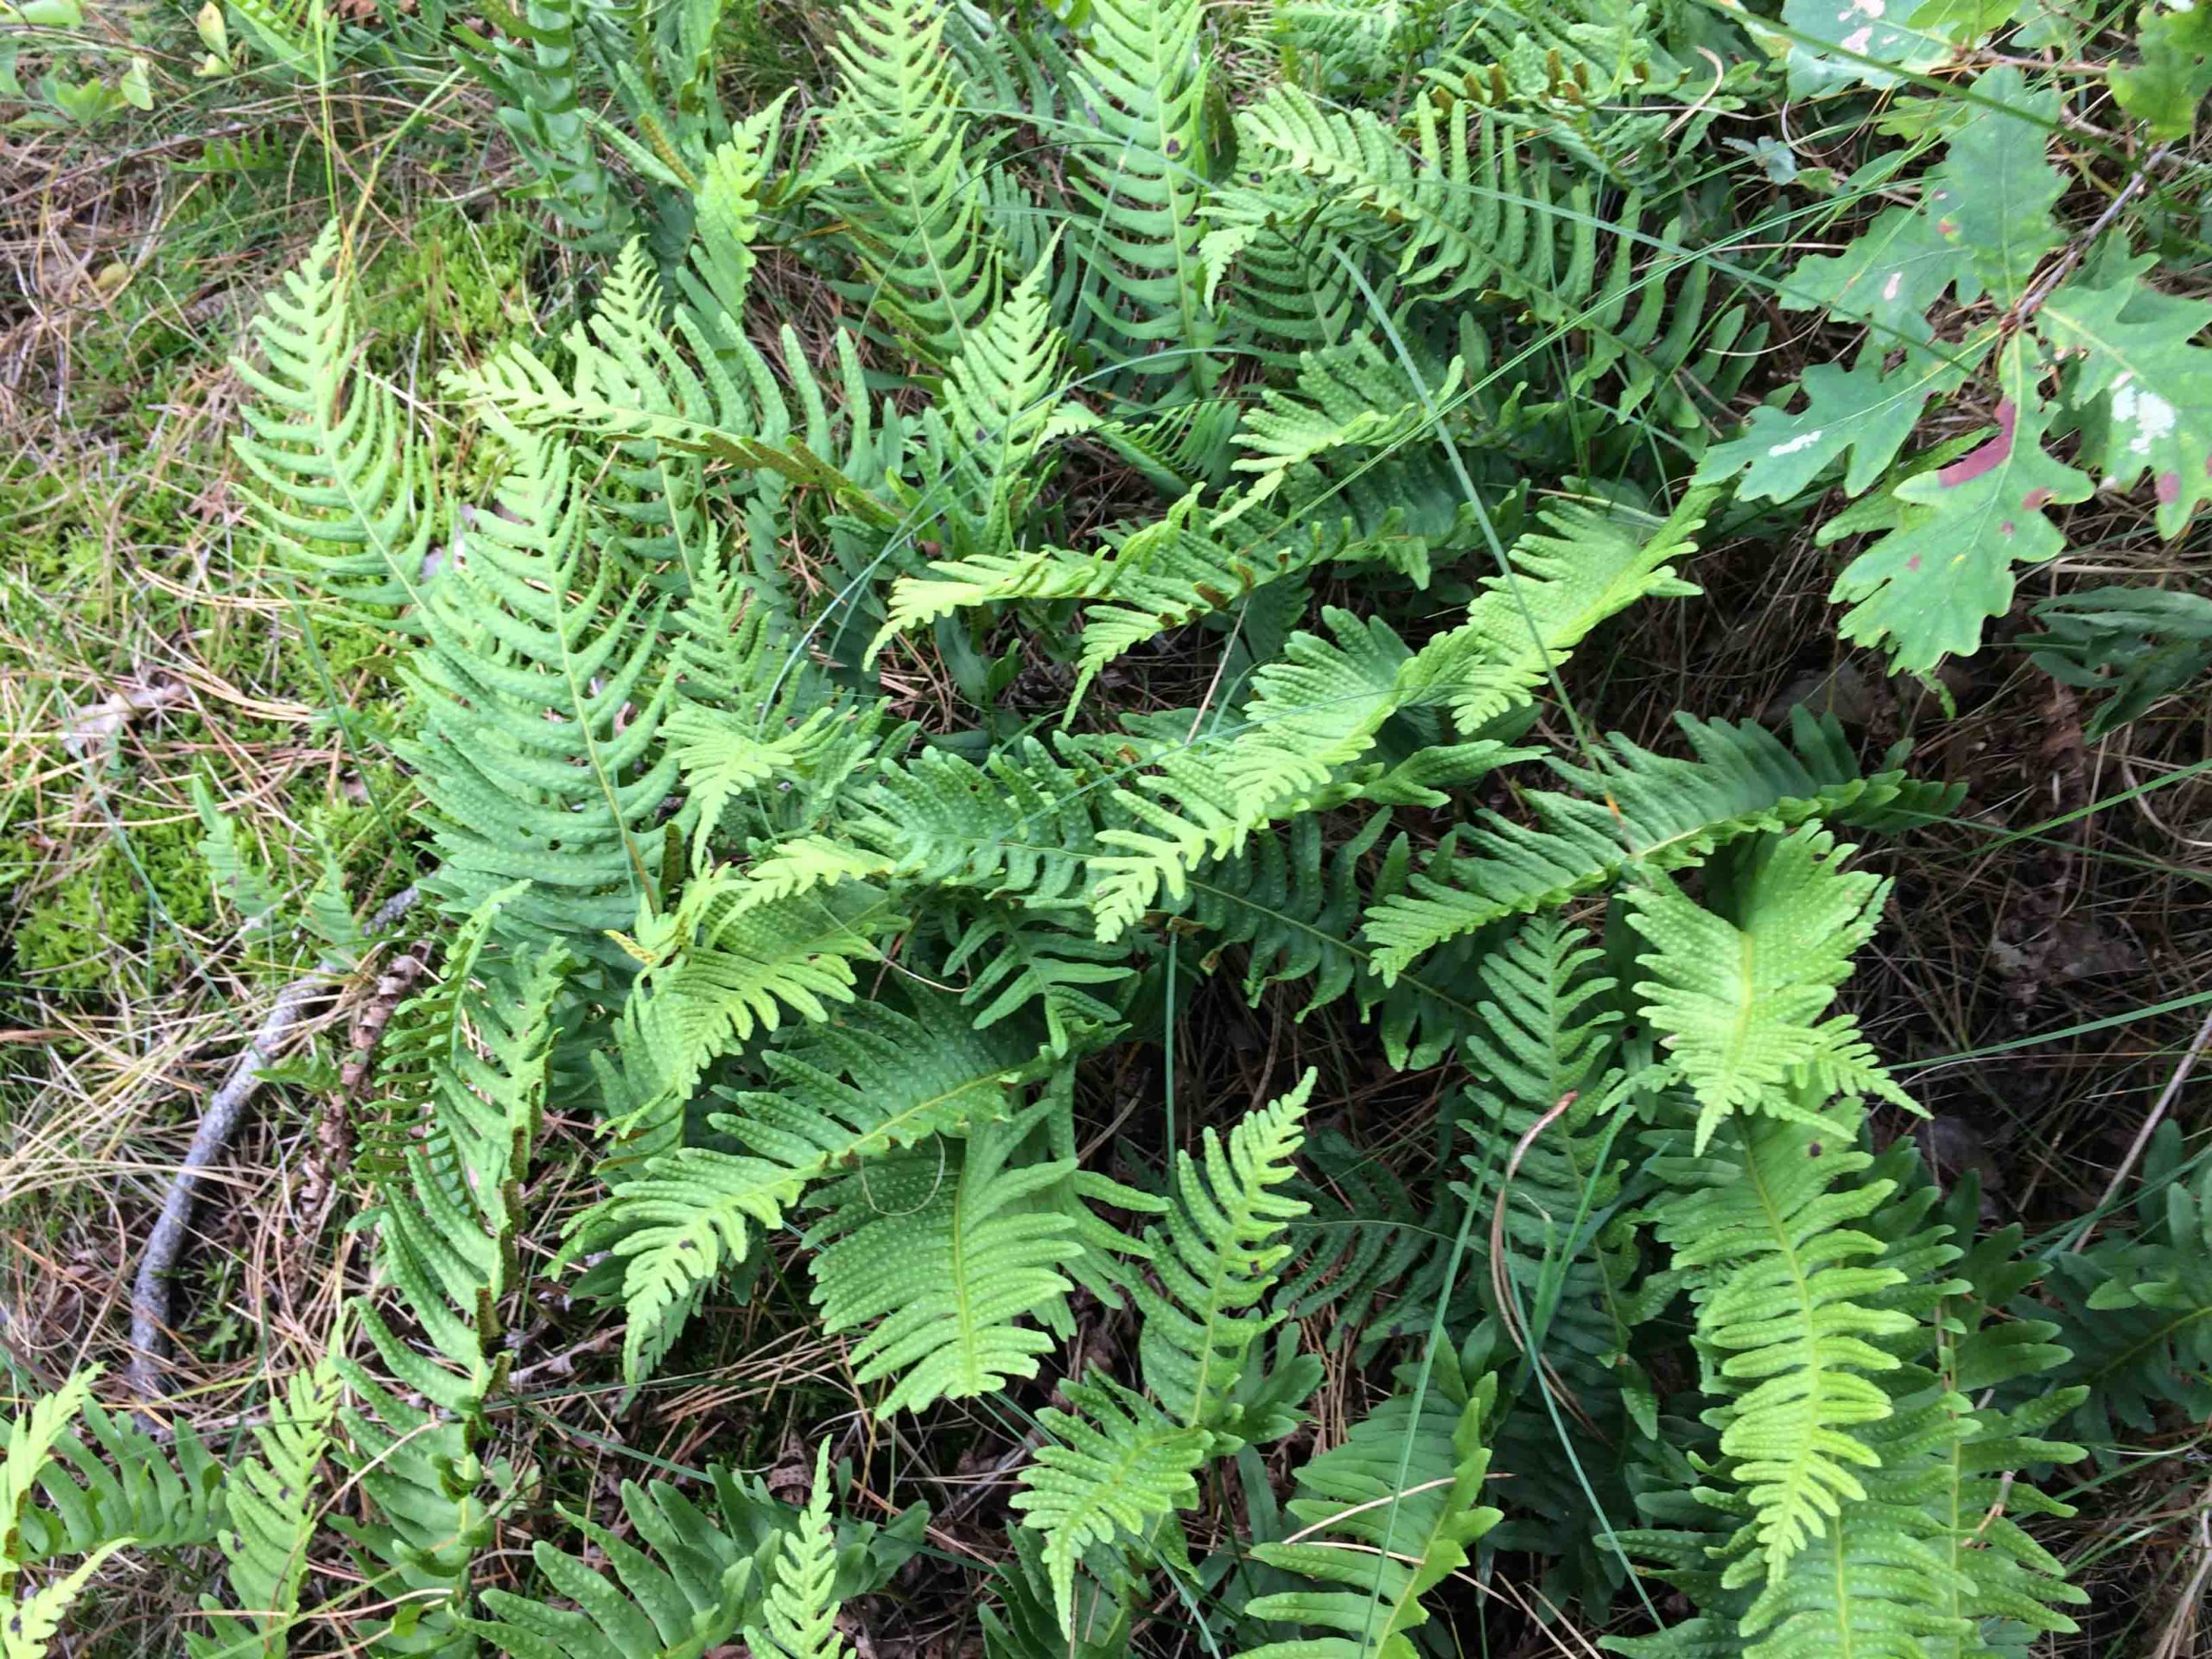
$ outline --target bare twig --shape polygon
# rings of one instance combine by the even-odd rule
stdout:
[[[2178,1659],[2190,1649],[2201,1616],[2208,1579],[2212,1580],[2212,1490],[2207,1490],[2196,1509],[2195,1531],[2196,1563],[2190,1576],[2176,1602],[2175,1610],[2153,1651],[2153,1659]]]
[[[1490,1273],[1501,1320],[1516,1348],[1533,1360],[1550,1395],[1594,1433],[1597,1427],[1548,1357],[1530,1349],[1527,1331],[1518,1314],[1506,1255],[1505,1223],[1511,1186],[1527,1152],[1544,1131],[1574,1104],[1580,1091],[1569,1090],[1520,1136],[1506,1165],[1491,1220],[1490,1236]]]
[[[2139,193],[2171,150],[2171,145],[2162,145],[2152,150],[2086,232],[2072,238],[2061,257],[2038,279],[2014,308],[2007,321],[2012,327],[2022,326],[2035,314],[2135,194]]]
[[[1514,1300],[1505,1256],[1505,1221],[1511,1185],[1529,1149],[1543,1131],[1573,1104],[1580,1091],[1569,1090],[1522,1135],[1513,1149],[1502,1178],[1490,1229],[1490,1266],[1493,1291],[1508,1334],[1520,1351],[1527,1352],[1525,1336],[1514,1310]]]
[[[326,993],[345,968],[327,959],[284,988],[225,1081],[210,1099],[184,1160],[175,1173],[139,1268],[132,1294],[131,1356],[125,1376],[138,1398],[150,1402],[162,1393],[163,1367],[171,1351],[169,1332],[175,1275],[188,1240],[194,1208],[204,1175],[224,1154],[270,1061],[311,1003]],[[387,900],[370,919],[371,934],[385,931],[410,911],[420,895],[411,886]]]
[[[2138,1131],[2096,1207],[2096,1213],[2102,1213],[2113,1204],[2154,1132],[2177,1096],[2212,1036],[2212,1014],[2208,1014],[2152,1110]],[[2071,1247],[2072,1253],[2082,1251],[2094,1230],[2094,1223],[2084,1228]]]

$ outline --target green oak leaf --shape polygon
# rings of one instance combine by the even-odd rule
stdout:
[[[2063,240],[2050,211],[2063,185],[2044,153],[2057,107],[2056,92],[2028,93],[2018,71],[2005,66],[1982,74],[1917,205],[1885,209],[1840,252],[1802,257],[1783,286],[1781,304],[1789,310],[1815,309],[1868,328],[1853,365],[1822,365],[1802,376],[1803,408],[1793,415],[1778,401],[1754,411],[1743,434],[1709,450],[1697,475],[1708,481],[1745,470],[1744,495],[1782,499],[1803,489],[1837,459],[1850,454],[1844,486],[1853,496],[1868,488],[1892,465],[1930,398],[1952,391],[1978,367],[1995,329],[1986,325],[1958,346],[1935,349],[1928,314],[1950,291],[1965,306],[1986,297],[2008,307],[2019,302],[2040,263]],[[1904,361],[1885,370],[1884,359],[1903,344]]]
[[[2024,8],[2018,0],[1927,0],[1908,17],[1910,28],[1923,34],[1938,35],[1961,45],[1980,41],[2014,19]]]
[[[2063,190],[2063,180],[2045,155],[2056,121],[2059,95],[2054,88],[2027,93],[2019,70],[2008,66],[1987,71],[1975,81],[1974,113],[1954,137],[1923,210],[1933,214],[1937,235],[1964,252],[1975,282],[1960,282],[1957,297],[1971,304],[1985,288],[1993,302],[2010,306],[2024,295],[2037,265],[2063,240],[2050,209]]]
[[[1840,320],[1866,323],[1885,346],[1931,337],[1924,315],[1948,288],[1969,305],[1986,293],[2005,305],[2018,298],[2035,267],[2062,239],[2050,210],[2063,190],[2063,180],[2044,157],[2058,107],[2056,92],[2026,93],[2018,71],[2007,67],[1988,71],[1974,83],[1968,112],[1952,134],[1942,164],[1930,174],[1919,205],[1886,209],[1840,253],[1802,257],[1782,286],[1782,305],[1789,310],[1822,308]]]
[[[1953,43],[1941,34],[1913,27],[1906,21],[1912,10],[1911,0],[1785,0],[1780,20],[1792,33],[1788,58],[1789,91],[1796,97],[1861,84],[1882,89],[1897,85],[1900,76],[1891,70],[1923,73],[1953,55]]]
[[[1940,359],[1925,352],[1914,352],[1895,370],[1885,372],[1878,359],[1863,353],[1855,368],[1821,365],[1808,370],[1801,382],[1805,407],[1793,415],[1771,404],[1755,410],[1741,435],[1710,448],[1698,471],[1700,482],[1718,480],[1745,468],[1738,493],[1747,499],[1788,499],[1808,486],[1834,460],[1850,452],[1842,486],[1853,496],[1870,487],[1889,467],[1914,429],[1929,397],[1955,390],[1963,381],[1969,361]]]
[[[1840,321],[1863,323],[1871,327],[1878,351],[1900,341],[1924,342],[1931,337],[1924,314],[1955,283],[1970,282],[1968,255],[1936,232],[1935,216],[1917,207],[1887,209],[1839,254],[1810,256],[1801,260],[1782,287],[1781,305],[1790,310],[1823,309]]]
[[[1984,623],[2010,608],[2015,565],[2046,562],[2064,549],[2064,537],[2042,509],[2050,503],[2081,501],[2091,493],[2088,476],[2054,459],[2042,447],[2052,415],[2036,397],[2033,367],[2025,342],[2016,337],[2004,352],[1999,375],[2004,391],[1997,434],[1961,459],[1897,486],[1894,499],[1918,510],[1856,558],[1838,575],[1830,600],[1855,601],[1840,627],[1844,637],[1866,645],[1886,644],[1900,670],[1926,672],[1948,654],[1969,655],[1980,647]]]
[[[2187,139],[2194,127],[2198,109],[2212,89],[2212,10],[2199,3],[2162,10],[2147,7],[2139,15],[2137,43],[2140,61],[2135,66],[2113,67],[2109,77],[2115,99],[2130,115],[2144,123],[2148,137],[2156,142]]]
[[[2098,460],[2106,488],[2127,490],[2148,471],[2153,479],[2158,531],[2168,537],[2181,534],[2198,505],[2212,498],[2212,350],[2190,343],[2212,321],[2212,305],[2142,288],[2133,278],[2140,264],[2132,263],[2116,281],[2101,288],[2070,280],[2054,291],[2036,316],[2037,327],[2054,351],[2081,354],[2073,391],[2077,402],[2096,401],[2103,441]],[[2083,453],[2096,452],[2094,433]]]

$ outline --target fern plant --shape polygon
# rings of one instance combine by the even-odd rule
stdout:
[[[1655,734],[1638,653],[1715,587],[1770,507],[1835,482],[1860,501],[1821,533],[1878,535],[1836,578],[1847,634],[1918,672],[1975,645],[2099,470],[2171,536],[2205,496],[2199,302],[2160,293],[2123,227],[2073,238],[2049,146],[2065,70],[1983,60],[1957,109],[1896,92],[1907,142],[1796,217],[1789,149],[1715,139],[1762,94],[1934,68],[1897,29],[1830,38],[1791,0],[1774,67],[1759,20],[1665,3],[951,6],[860,0],[820,16],[823,86],[725,108],[734,9],[532,3],[462,43],[565,239],[544,336],[451,356],[434,395],[450,442],[369,369],[343,234],[328,231],[264,309],[238,459],[259,543],[302,590],[386,627],[397,652],[437,973],[396,1010],[358,1121],[367,1272],[326,1357],[284,1383],[224,1463],[186,1431],[164,1452],[78,1382],[29,1411],[0,1478],[7,1590],[39,1575],[10,1643],[29,1650],[113,1548],[219,1554],[195,1654],[283,1653],[305,1620],[344,1620],[349,1650],[543,1658],[867,1652],[868,1596],[958,1586],[993,1659],[1166,1650],[1382,1659],[1492,1643],[1501,1570],[1629,1654],[1961,1656],[2018,1650],[2075,1607],[2037,1480],[2076,1448],[2203,1412],[2205,1195],[2173,1134],[2153,1142],[2142,1204],[2083,1249],[2038,1255],[1938,1192],[1894,1128],[1914,1099],[1886,1069],[1851,975],[1891,895],[1856,846],[1949,817],[1961,793],[1800,708],[1787,728],[1683,711]],[[1858,335],[1728,429],[1766,347],[1761,288]],[[662,1480],[598,1480],[537,1428],[604,1395],[593,1446],[652,1455]],[[715,1415],[739,1344],[793,1338],[770,1408]],[[210,858],[241,918],[284,915],[208,797]],[[1656,1569],[1689,1610],[1669,1629],[1634,1567]],[[1286,1503],[1274,1445],[1315,1422]],[[517,1386],[550,1347],[575,1392]],[[1910,452],[1931,410],[1952,442]]]
[[[1086,254],[1093,285],[1084,296],[1112,346],[1114,359],[1138,376],[1173,375],[1201,392],[1218,376],[1220,365],[1209,354],[1216,327],[1206,303],[1198,248],[1209,150],[1205,123],[1209,66],[1198,40],[1204,12],[1198,0],[1173,0],[1157,5],[1102,0],[1091,9],[1090,35],[1076,55],[1081,80],[1071,100],[1084,125],[1074,136],[1073,194],[1096,226]]]
[[[548,1653],[571,1659],[702,1655],[740,1633],[762,1654],[810,1651],[772,1646],[796,1628],[812,1630],[843,1601],[875,1590],[912,1554],[926,1511],[912,1509],[887,1525],[831,1523],[827,1514],[833,1485],[825,1461],[817,1461],[811,1503],[802,1514],[772,1498],[759,1480],[711,1470],[712,1508],[702,1508],[671,1483],[625,1484],[620,1497],[628,1536],[582,1516],[577,1524],[603,1558],[603,1571],[542,1541],[534,1548],[535,1564],[575,1606],[559,1608],[507,1590],[488,1590],[484,1601],[493,1618],[474,1621],[474,1629],[494,1650],[524,1659]]]
[[[260,1455],[233,1468],[227,1511],[233,1526],[219,1540],[228,1565],[229,1588],[239,1605],[234,1625],[213,1638],[187,1631],[188,1646],[196,1659],[219,1655],[281,1659],[289,1650],[289,1632],[300,1613],[301,1592],[310,1563],[308,1550],[320,1521],[318,1467],[328,1452],[341,1384],[335,1363],[327,1356],[314,1369],[295,1376],[286,1391],[282,1414],[256,1433]],[[228,1611],[212,1596],[202,1602],[210,1614]]]
[[[1192,1473],[1207,1461],[1246,1442],[1279,1438],[1296,1423],[1295,1409],[1319,1378],[1310,1363],[1282,1368],[1256,1401],[1231,1399],[1255,1341],[1270,1321],[1258,1307],[1288,1254],[1287,1224],[1304,1206],[1273,1191],[1288,1181],[1313,1079],[1310,1074],[1296,1090],[1245,1118],[1224,1141],[1207,1130],[1202,1159],[1179,1154],[1169,1222],[1145,1241],[1160,1287],[1138,1285],[1134,1296],[1144,1325],[1141,1362],[1147,1393],[1140,1394],[1100,1375],[1064,1385],[1072,1408],[1039,1414],[1054,1443],[1039,1451],[1013,1504],[1046,1540],[1041,1559],[1052,1582],[1062,1628],[1072,1633],[1076,1570],[1091,1553],[1135,1546],[1158,1549],[1157,1535],[1198,1497]]]
[[[927,357],[944,363],[960,353],[993,302],[999,277],[982,212],[978,150],[961,108],[961,78],[944,41],[947,22],[941,10],[918,0],[874,0],[852,10],[849,29],[836,47],[842,84],[827,137],[834,169],[854,181],[846,194],[865,269],[880,283],[879,302]]]
[[[1431,1368],[1403,1367],[1400,1391],[1356,1425],[1344,1441],[1304,1465],[1287,1510],[1303,1524],[1287,1541],[1257,1543],[1252,1553],[1264,1565],[1307,1579],[1313,1587],[1255,1597],[1245,1607],[1249,1618],[1327,1631],[1243,1649],[1240,1659],[1396,1659],[1418,1652],[1412,1636],[1430,1617],[1421,1598],[1470,1561],[1469,1547],[1495,1526],[1500,1511],[1480,1503],[1489,1458],[1482,1436],[1495,1389],[1494,1376],[1470,1382],[1447,1349]]]
[[[103,1555],[130,1541],[121,1535],[101,1541],[83,1567],[20,1600],[15,1593],[24,1556],[22,1541],[23,1512],[71,1418],[87,1402],[95,1374],[78,1373],[60,1388],[44,1395],[10,1421],[4,1459],[0,1459],[0,1595],[7,1598],[6,1641],[10,1659],[19,1652],[29,1659],[43,1655],[60,1626],[61,1615]]]
[[[2181,1137],[2170,1123],[2154,1135],[2145,1155],[2145,1176],[2134,1230],[2050,1256],[2044,1293],[2053,1305],[2068,1361],[2059,1372],[2072,1387],[2086,1389],[2075,1419],[2076,1432],[2103,1452],[2120,1443],[2120,1430],[2149,1428],[2164,1404],[2187,1416],[2202,1407],[2212,1376],[2212,1279],[2206,1271],[2205,1230],[2212,1215],[2212,1187],[2202,1173],[2185,1179]]]
[[[254,327],[264,361],[236,363],[236,371],[257,396],[244,410],[245,430],[233,438],[233,449],[255,481],[250,495],[264,537],[276,555],[341,604],[367,616],[420,630],[425,562],[438,519],[421,439],[390,388],[373,378],[364,361],[339,228],[334,221],[320,236],[303,263],[266,297]]]

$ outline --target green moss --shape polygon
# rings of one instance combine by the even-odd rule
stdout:
[[[98,852],[60,884],[27,906],[14,931],[13,946],[17,976],[48,989],[80,994],[139,993],[174,977],[188,961],[177,930],[205,928],[215,918],[205,868],[197,851],[197,825],[175,821],[111,830]],[[15,861],[0,852],[0,866]]]
[[[223,428],[197,428],[159,484],[115,460],[152,447],[166,407],[204,403],[208,368],[235,346],[233,320],[194,308],[200,255],[235,245],[240,225],[270,226],[244,178],[226,181],[73,340],[72,408],[93,443],[79,466],[54,466],[51,457],[0,458],[0,533],[11,552],[0,580],[0,672],[61,687],[51,706],[76,706],[140,675],[180,639],[213,676],[251,696],[307,704],[343,725],[348,753],[382,813],[355,789],[334,799],[327,768],[303,768],[276,801],[249,809],[240,829],[281,892],[302,896],[322,874],[315,837],[253,834],[273,808],[338,852],[352,901],[365,908],[410,880],[406,785],[386,755],[410,718],[396,672],[405,639],[302,595],[305,609],[210,607],[194,595],[299,593],[271,569],[258,537],[214,531],[199,490],[222,468]],[[220,744],[183,708],[124,736],[106,797],[124,827],[51,798],[0,791],[0,885],[19,889],[11,912],[0,918],[0,977],[63,997],[139,997],[162,991],[194,966],[193,933],[219,946],[232,920],[211,897],[196,820],[175,814],[188,771],[207,767],[219,798],[248,799],[265,779],[232,773],[232,760],[302,734],[242,707],[227,712]],[[416,360],[421,340],[435,340],[440,355],[486,353],[531,321],[526,270],[543,240],[524,218],[501,212],[479,222],[445,208],[372,252],[358,290],[363,330],[381,367],[404,378],[431,375],[438,365]],[[441,430],[429,437],[444,496],[480,494],[493,470],[497,448]],[[291,970],[289,930],[245,968],[278,976]],[[38,772],[57,779],[79,770],[57,747]],[[319,721],[312,741],[331,741],[331,726]]]
[[[486,350],[530,321],[525,264],[537,237],[521,218],[500,212],[479,224],[449,210],[428,216],[410,238],[388,242],[372,260],[359,288],[363,326],[382,352],[403,359],[423,333],[437,340],[440,355]]]

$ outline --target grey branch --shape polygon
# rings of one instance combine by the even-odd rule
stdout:
[[[346,969],[341,963],[327,960],[283,988],[222,1084],[211,1096],[187,1154],[175,1174],[138,1269],[132,1296],[131,1354],[126,1374],[133,1392],[141,1401],[152,1401],[162,1394],[162,1370],[172,1351],[169,1337],[174,1283],[204,1177],[225,1154],[270,1064],[310,1005],[327,991]],[[387,931],[413,908],[420,893],[411,886],[387,899],[372,917],[367,931],[372,936]]]

